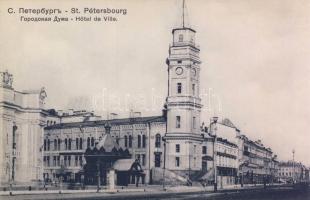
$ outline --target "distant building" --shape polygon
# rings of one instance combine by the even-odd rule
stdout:
[[[280,162],[279,165],[279,171],[278,173],[280,180],[289,182],[294,181],[300,181],[307,180],[307,172],[308,174],[307,169],[302,163],[298,162],[290,161],[286,161],[288,162]]]
[[[241,180],[244,184],[251,183],[264,183],[264,181],[268,182],[272,182],[273,178],[272,176],[275,172],[272,173],[272,171],[276,170],[272,163],[273,153],[271,149],[264,146],[260,140],[254,141],[251,140],[244,135],[238,135],[239,157],[239,176]]]
[[[42,147],[43,141],[43,130],[45,123],[45,118],[48,113],[44,111],[44,108],[46,93],[44,89],[28,91],[16,91],[13,87],[13,76],[7,72],[0,72],[0,152],[0,185],[11,183],[13,184],[20,183],[29,183],[33,181],[43,180],[43,151]]]

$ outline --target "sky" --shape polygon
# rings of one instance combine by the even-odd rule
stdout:
[[[172,38],[171,30],[181,25],[182,0],[135,0],[127,1],[97,0],[91,2],[81,1],[12,1],[0,0],[0,71],[7,70],[14,75],[14,86],[15,90],[39,89],[44,86],[47,93],[46,108],[65,109],[70,108],[92,110],[106,118],[108,112],[115,112],[124,117],[128,116],[129,110],[140,111],[143,116],[160,115],[167,93],[167,67],[165,63]],[[295,149],[295,160],[310,166],[310,135],[308,125],[310,121],[310,43],[310,0],[194,0],[186,2],[185,23],[197,31],[196,43],[200,45],[201,68],[200,81],[201,98],[204,105],[201,116],[202,121],[208,122],[210,116],[216,115],[222,118],[229,118],[243,133],[253,140],[261,139],[265,146],[271,147],[280,160],[292,160],[292,150]],[[127,9],[127,15],[112,15],[118,18],[117,22],[21,22],[18,8],[59,8],[70,11],[71,8],[78,8],[82,11],[84,7],[95,8],[114,8]],[[11,7],[17,10],[15,14],[8,14],[7,9]],[[83,14],[76,15],[62,14],[69,17],[88,16]]]

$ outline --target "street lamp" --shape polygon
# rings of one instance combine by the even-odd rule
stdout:
[[[213,162],[214,178],[214,192],[217,192],[217,174],[216,157],[216,149],[215,144],[216,146],[217,140],[216,129],[214,129],[214,134],[213,151]],[[218,119],[218,117],[213,117],[211,121],[210,122],[210,127],[209,125],[210,132],[210,136],[212,133],[212,127],[211,127],[212,125],[217,123]]]

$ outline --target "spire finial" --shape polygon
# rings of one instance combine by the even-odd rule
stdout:
[[[182,9],[182,27],[185,28],[184,21],[184,16],[185,4],[185,0],[183,0]]]

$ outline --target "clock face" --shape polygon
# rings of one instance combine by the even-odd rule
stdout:
[[[191,71],[193,76],[196,76],[196,69],[192,68],[192,70]]]
[[[181,75],[183,72],[183,68],[181,67],[177,67],[176,70],[175,70],[177,75]]]

